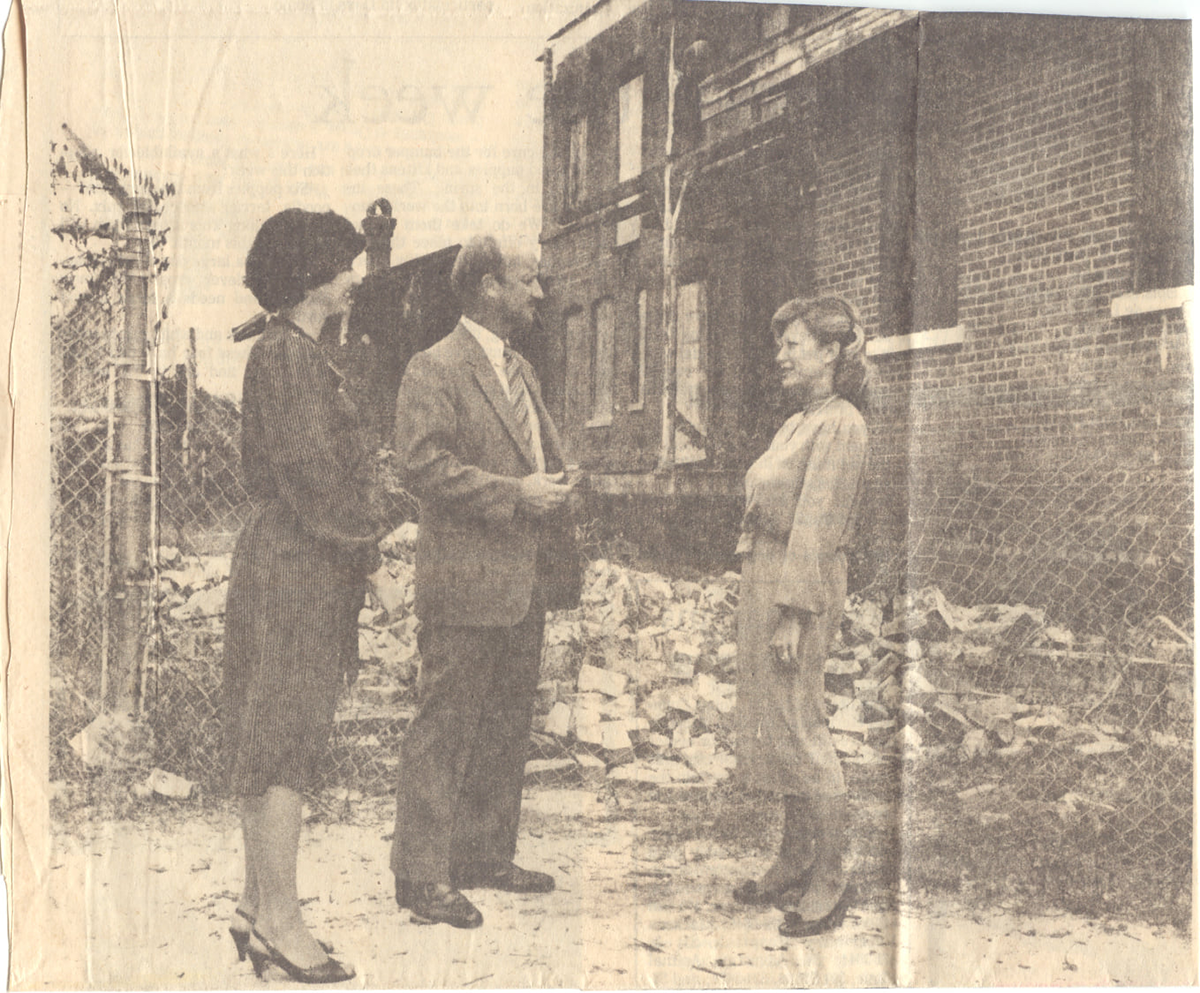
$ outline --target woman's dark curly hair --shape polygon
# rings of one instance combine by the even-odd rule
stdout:
[[[365,247],[365,239],[346,218],[332,211],[321,213],[292,208],[273,215],[260,228],[246,258],[244,283],[265,310],[275,314],[298,304],[310,290],[325,284],[348,268]]]

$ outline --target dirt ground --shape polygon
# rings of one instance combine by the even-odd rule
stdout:
[[[867,987],[895,985],[1186,985],[1197,981],[1192,937],[1171,929],[1060,914],[1034,917],[962,905],[943,898],[901,899],[899,915],[867,893],[840,930],[816,938],[792,941],[778,935],[779,911],[739,907],[729,897],[731,882],[761,869],[731,848],[707,839],[673,843],[628,817],[628,804],[651,801],[634,786],[623,793],[535,786],[526,791],[519,862],[555,873],[560,887],[548,896],[519,896],[483,890],[471,894],[486,920],[475,932],[414,925],[394,905],[387,859],[392,810],[388,800],[362,799],[346,819],[308,824],[301,839],[300,886],[309,925],[358,971],[353,988],[706,988]],[[239,989],[262,987],[247,962],[238,964],[226,928],[240,884],[240,833],[232,810],[156,804],[139,820],[84,822],[76,818],[56,835],[48,883],[52,901],[44,959],[34,970],[12,977],[13,989],[98,987]],[[265,985],[288,986],[284,973],[272,970]],[[653,802],[689,803],[687,790],[677,798],[654,797]]]

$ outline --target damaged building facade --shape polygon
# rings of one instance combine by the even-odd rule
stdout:
[[[542,265],[562,346],[542,357],[543,373],[560,404],[567,445],[601,491],[613,494],[702,494],[737,501],[744,468],[762,451],[784,415],[775,381],[769,317],[782,302],[799,295],[833,293],[852,301],[865,322],[874,369],[870,507],[877,532],[897,536],[959,481],[997,478],[1014,472],[1049,481],[1067,465],[1117,470],[1132,479],[1191,468],[1192,378],[1187,321],[1193,283],[1189,32],[1184,22],[649,0],[602,0],[551,38],[546,49]]]

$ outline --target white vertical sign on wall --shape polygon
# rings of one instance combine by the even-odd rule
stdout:
[[[676,414],[694,430],[676,429],[676,464],[700,461],[707,457],[702,443],[707,434],[707,377],[706,373],[707,315],[706,286],[704,282],[693,282],[679,287],[677,302],[678,312],[676,366],[677,375]]]

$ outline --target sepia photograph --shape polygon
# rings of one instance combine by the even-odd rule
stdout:
[[[3,782],[0,793],[12,989],[251,989],[319,985],[356,989],[720,989],[1196,985],[1192,25],[1184,11],[1126,9],[1117,14],[850,7],[715,0],[223,0],[13,0],[3,34],[0,173],[10,359]]]

